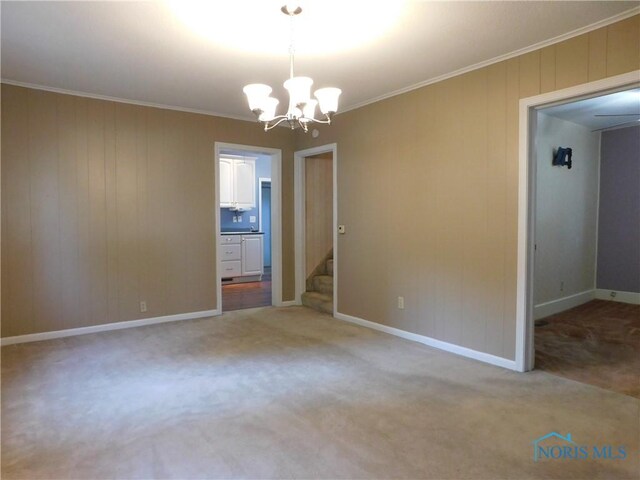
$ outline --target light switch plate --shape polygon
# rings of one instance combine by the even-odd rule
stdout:
[[[237,223],[237,216],[233,216],[233,223]]]
[[[238,215],[237,218],[237,223],[242,223],[243,221],[243,217],[240,215]]]
[[[339,225],[338,228],[338,233],[341,234],[345,234],[346,228],[345,230],[345,225]]]

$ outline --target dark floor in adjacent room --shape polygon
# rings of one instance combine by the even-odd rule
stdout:
[[[545,318],[543,324],[535,327],[535,368],[570,379],[640,398],[640,305],[635,305],[609,301],[595,300],[574,308]]]
[[[252,282],[224,285],[222,287],[222,308],[223,312],[243,309],[267,306],[272,305],[271,276],[271,267],[265,267],[262,281],[258,282]]]

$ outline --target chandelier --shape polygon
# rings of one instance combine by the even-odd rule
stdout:
[[[338,98],[341,93],[341,89],[332,87],[320,88],[314,92],[315,99],[312,99],[310,94],[313,81],[310,77],[294,76],[294,18],[302,12],[302,8],[297,5],[286,4],[280,10],[291,19],[291,38],[289,50],[290,59],[289,78],[283,85],[289,94],[289,105],[287,113],[283,115],[276,115],[276,110],[279,102],[277,98],[271,97],[272,88],[264,84],[251,84],[244,86],[243,91],[247,97],[250,109],[257,117],[259,122],[263,123],[265,132],[286,121],[292,130],[299,126],[306,133],[308,129],[308,124],[312,122],[323,124],[330,124],[332,116],[336,113],[338,105]],[[318,107],[324,118],[315,118],[316,107]]]

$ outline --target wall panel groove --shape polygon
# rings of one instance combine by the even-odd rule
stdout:
[[[623,21],[526,54],[338,115],[330,128],[322,127],[318,138],[297,134],[297,151],[336,141],[339,153],[338,172],[339,223],[347,225],[347,234],[339,236],[338,311],[342,314],[379,323],[512,360],[515,356],[516,312],[519,99],[586,82],[590,80],[640,69],[640,17],[636,15]],[[397,243],[399,254],[388,253],[395,243],[388,241],[390,231],[428,240],[421,242],[402,241]],[[404,294],[406,310],[396,309],[397,295]],[[410,286],[406,278],[417,279],[418,285]]]
[[[217,303],[215,285],[216,278],[214,224],[214,146],[216,141],[283,149],[283,167],[292,169],[294,137],[288,129],[277,129],[267,134],[253,123],[34,90],[2,84],[2,337],[13,336],[214,309]],[[284,270],[283,300],[293,299],[293,230],[285,221],[283,227]],[[283,175],[283,208],[290,213],[293,189],[291,175]],[[141,300],[147,301],[148,312],[139,312]]]

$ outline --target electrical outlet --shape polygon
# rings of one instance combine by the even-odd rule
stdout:
[[[237,216],[233,216],[233,223],[237,223],[238,219],[237,219],[238,217]]]
[[[398,309],[403,309],[405,308],[404,297],[400,296],[398,298],[397,304],[398,302]]]
[[[250,223],[256,223],[257,219],[256,221],[256,216],[250,216],[249,219]]]
[[[238,223],[242,223],[243,221],[243,217],[240,215],[237,216],[237,221]]]
[[[140,312],[146,312],[147,310],[147,305],[146,301],[141,301],[140,304]]]

